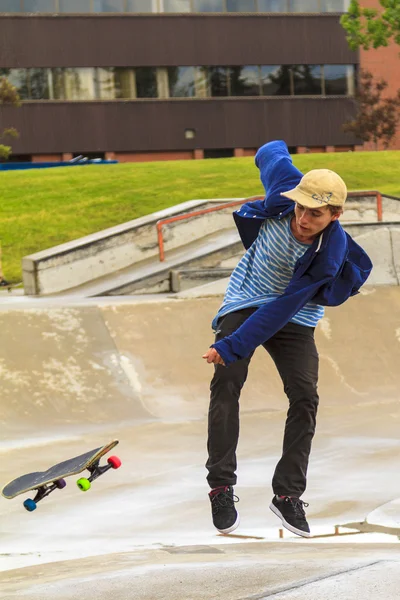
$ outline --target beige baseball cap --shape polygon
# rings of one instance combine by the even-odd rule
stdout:
[[[342,179],[336,172],[326,169],[316,169],[310,171],[304,175],[299,184],[294,188],[286,192],[280,194],[308,208],[319,208],[325,205],[330,205],[340,207],[344,206],[347,196],[347,189],[346,185]]]

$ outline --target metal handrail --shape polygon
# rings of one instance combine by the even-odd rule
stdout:
[[[173,222],[187,219],[205,214],[240,205],[250,201],[259,200],[264,198],[264,196],[255,196],[253,197],[244,199],[232,202],[207,209],[203,209],[183,215],[181,215],[165,219],[159,220],[156,224],[158,240],[159,250],[159,257],[161,262],[165,260],[164,243],[163,237],[162,230],[163,225]]]
[[[347,197],[375,197],[377,205],[377,221],[380,222],[382,221],[383,217],[382,194],[378,191],[374,190],[375,191],[369,191],[349,192]]]
[[[164,242],[162,229],[163,225],[187,219],[209,213],[236,206],[241,205],[247,202],[264,199],[265,196],[255,196],[253,197],[247,198],[210,208],[204,209],[160,220],[156,223],[160,262],[163,262],[165,259]],[[377,205],[377,220],[382,222],[382,194],[378,191],[361,191],[359,192],[349,192],[347,197],[369,197],[371,196],[376,197]]]

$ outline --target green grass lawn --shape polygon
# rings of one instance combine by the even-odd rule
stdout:
[[[7,281],[21,281],[21,258],[27,255],[192,199],[242,197],[264,194],[253,158],[232,158],[213,160],[130,163],[105,166],[92,166],[42,169],[28,171],[0,172],[1,190],[0,214],[3,273]],[[382,152],[312,154],[294,156],[294,163],[303,173],[315,168],[329,168],[338,172],[346,182],[350,190],[375,189],[400,197],[400,151]]]

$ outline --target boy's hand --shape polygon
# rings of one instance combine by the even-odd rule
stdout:
[[[210,363],[219,364],[225,366],[225,364],[222,358],[219,354],[214,348],[211,348],[201,357],[207,360],[207,363],[212,364]]]

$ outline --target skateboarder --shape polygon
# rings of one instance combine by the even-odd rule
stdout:
[[[240,524],[233,487],[236,483],[236,451],[239,434],[239,396],[246,379],[250,360],[256,348],[262,344],[276,365],[289,401],[283,444],[283,453],[276,467],[272,482],[274,495],[270,507],[287,529],[303,537],[310,537],[310,531],[303,508],[309,506],[300,499],[306,488],[306,476],[318,405],[318,355],[314,339],[314,329],[324,313],[324,306],[340,305],[359,290],[366,280],[372,268],[371,260],[342,228],[338,221],[347,197],[347,186],[337,173],[324,169],[313,170],[304,175],[293,165],[286,144],[281,141],[273,141],[259,148],[255,159],[266,194],[265,199],[245,204],[233,215],[246,252],[232,273],[223,302],[212,324],[217,338],[203,358],[214,365],[208,423],[208,482],[211,488],[209,495],[214,526],[222,533],[232,532]]]

